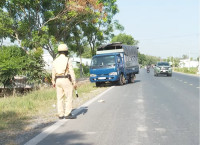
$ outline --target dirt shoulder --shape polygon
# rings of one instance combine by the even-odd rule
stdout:
[[[40,113],[37,115],[33,117],[25,124],[23,124],[23,129],[17,129],[17,127],[14,129],[9,130],[5,130],[1,131],[0,136],[0,144],[3,145],[20,145],[25,143],[29,140],[31,139],[38,134],[47,127],[53,124],[58,120],[56,106],[56,102],[46,110],[49,110],[44,112],[46,113]],[[78,98],[74,97],[73,102],[73,108],[75,109],[77,108],[89,100],[95,97],[99,94],[105,91],[108,87],[102,87],[96,88],[95,86],[95,89],[87,93],[81,92],[81,96]],[[86,87],[89,82],[88,80],[83,80],[85,81],[81,81],[78,83],[78,87],[86,85]]]

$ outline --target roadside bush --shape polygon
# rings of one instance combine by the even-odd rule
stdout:
[[[30,51],[27,53],[21,48],[17,46],[4,46],[0,47],[0,85],[3,85],[4,89],[3,90],[3,96],[5,96],[6,90],[6,89],[10,88],[10,90],[14,92],[16,90],[12,88],[16,85],[16,79],[13,77],[20,76],[25,76],[26,78],[26,82],[30,84],[34,84],[36,86],[43,81],[45,77],[44,62],[42,56],[43,52],[42,48],[38,48]]]
[[[24,62],[26,61],[26,54],[22,49],[17,46],[2,46],[0,49],[0,83],[3,84],[4,88],[8,86],[12,85],[13,79],[14,81],[14,76],[19,75],[25,67],[26,67]]]
[[[191,74],[197,74],[198,70],[198,68],[194,67],[187,69],[189,68],[183,67],[185,68],[174,68],[174,71],[186,73]]]
[[[89,77],[90,73],[89,75],[89,66],[86,66],[82,64],[83,71],[82,74],[83,72],[83,77]],[[80,78],[80,65],[79,68],[74,68],[74,70],[76,78]]]
[[[45,73],[44,74],[44,78],[43,82],[50,85],[51,84],[53,83],[51,83],[52,75],[52,74],[47,72]]]

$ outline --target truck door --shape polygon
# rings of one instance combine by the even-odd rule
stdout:
[[[123,66],[122,59],[120,55],[118,55],[117,58],[117,60],[118,72],[122,72],[123,70]]]

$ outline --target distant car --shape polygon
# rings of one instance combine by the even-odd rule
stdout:
[[[172,76],[172,69],[169,63],[167,62],[157,62],[156,66],[154,68],[154,76],[158,76],[160,74],[166,74],[168,76]]]

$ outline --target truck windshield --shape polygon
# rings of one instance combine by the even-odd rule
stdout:
[[[109,55],[105,56],[97,56],[93,58],[91,64],[91,68],[108,68],[116,66],[115,65],[115,56],[113,55]]]

